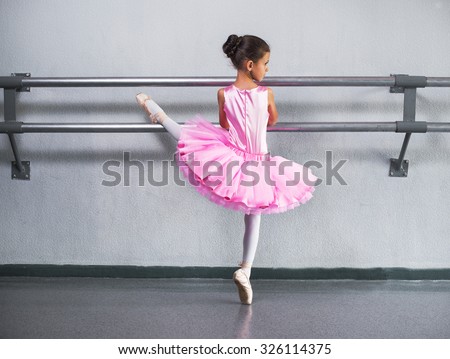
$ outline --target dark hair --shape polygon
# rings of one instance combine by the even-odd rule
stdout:
[[[227,41],[223,44],[222,48],[224,52],[231,60],[233,64],[236,69],[241,69],[245,60],[250,60],[256,62],[263,57],[266,52],[270,52],[270,47],[265,41],[260,38],[256,36],[251,35],[239,36],[233,34],[228,37]]]

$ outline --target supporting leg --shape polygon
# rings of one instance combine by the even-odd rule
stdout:
[[[244,216],[245,230],[243,242],[243,259],[240,265],[241,268],[234,272],[233,279],[238,289],[240,300],[242,304],[252,304],[253,293],[250,281],[251,268],[255,255],[258,243],[261,217],[260,214],[247,214]]]
[[[241,267],[250,279],[251,271],[251,267],[254,260],[259,239],[260,226],[261,220],[261,214],[245,214],[244,218],[245,226],[245,231],[243,241],[243,257]]]

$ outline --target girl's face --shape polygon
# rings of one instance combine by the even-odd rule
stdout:
[[[270,57],[270,52],[266,52],[262,58],[260,59],[255,63],[248,64],[248,66],[251,66],[250,72],[254,80],[258,81],[258,82],[262,81],[266,74],[269,70],[268,65]]]

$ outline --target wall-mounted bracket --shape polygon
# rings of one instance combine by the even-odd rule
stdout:
[[[29,92],[31,89],[20,86],[21,82],[19,78],[18,81],[12,81],[10,86],[4,88],[4,118],[5,122],[16,123],[16,98],[17,92]],[[15,138],[13,133],[8,133],[15,161],[11,161],[11,178],[13,179],[30,180],[30,161],[21,161]],[[26,77],[30,77],[31,73],[13,73],[12,76],[21,78]]]
[[[22,171],[19,170],[19,167],[16,161],[12,161],[11,164],[11,179],[30,180],[30,161],[21,161],[21,163]]]
[[[11,76],[24,78],[25,77],[30,77],[31,75],[31,73],[11,73]],[[30,87],[20,87],[15,90],[18,92],[30,92]]]
[[[407,177],[408,172],[409,162],[408,160],[404,160],[400,163],[398,159],[391,158],[390,161],[389,177]]]
[[[427,83],[427,77],[423,76],[411,76],[404,74],[392,74],[390,75],[395,77],[395,82],[394,86],[390,87],[390,93],[404,93],[405,88],[413,88],[415,89],[419,87],[426,87]]]
[[[392,158],[390,159],[390,163],[389,176],[392,177],[407,177],[408,173],[409,163],[409,161],[403,159],[411,136],[411,133],[407,133],[405,136],[401,151],[398,159]]]
[[[390,88],[390,93],[404,93],[403,122],[397,122],[397,128],[396,132],[402,133],[406,133],[398,160],[392,157],[390,160],[389,177],[407,177],[408,173],[409,161],[403,159],[412,133],[415,132],[422,133],[427,132],[426,122],[415,122],[416,108],[416,93],[417,87],[425,87],[427,83],[427,78],[422,76],[411,76],[402,74],[396,75],[390,75],[395,77],[395,85]]]

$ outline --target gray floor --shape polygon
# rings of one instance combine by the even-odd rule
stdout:
[[[194,279],[115,279],[81,278],[40,278],[6,277],[0,279],[0,338],[330,338],[450,338],[450,281],[305,281],[283,280],[253,280],[254,301],[251,306],[241,305],[232,280]]]

